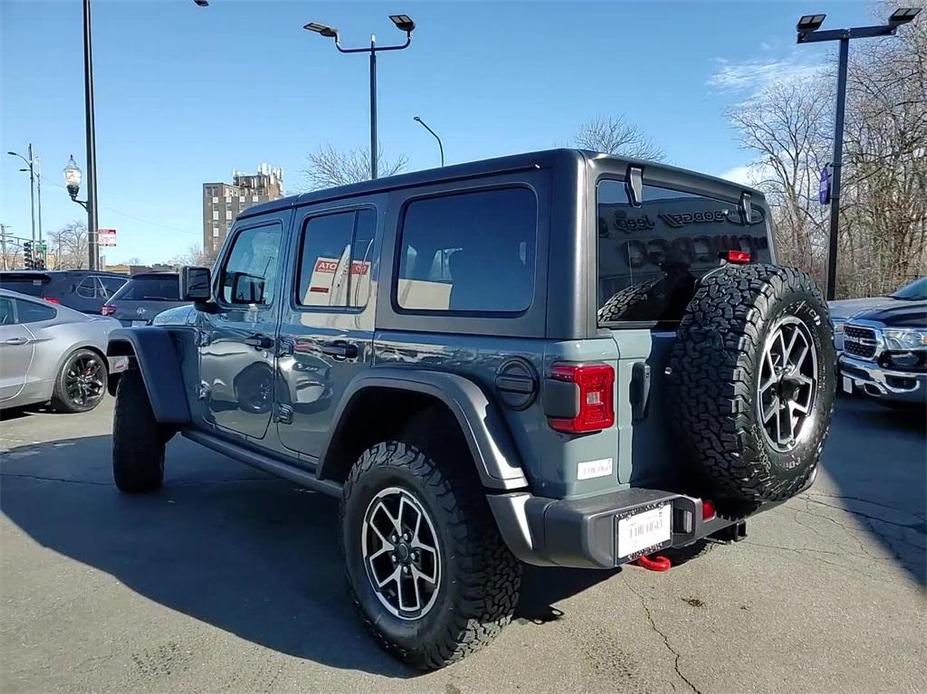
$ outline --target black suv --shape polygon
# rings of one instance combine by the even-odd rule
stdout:
[[[188,304],[190,302],[180,301],[178,273],[169,272],[154,272],[133,274],[128,282],[102,306],[102,314],[119,320],[122,325],[127,327],[148,325],[158,314],[169,309]]]
[[[78,270],[40,271],[23,270],[0,272],[0,287],[13,291],[33,296],[89,314],[99,314],[104,303],[111,297],[130,279],[125,275],[100,271]]]
[[[477,649],[509,621],[518,597],[521,564],[609,569],[656,554],[658,564],[692,558],[717,542],[743,538],[746,516],[810,487],[830,425],[835,389],[834,346],[826,304],[809,276],[776,265],[769,213],[762,194],[730,182],[662,165],[573,150],[554,150],[441,168],[281,199],[247,209],[236,221],[214,266],[181,271],[181,299],[194,301],[194,315],[112,333],[107,354],[130,356],[132,368],[109,383],[116,394],[112,472],[123,493],[153,492],[163,484],[166,442],[177,433],[239,460],[341,500],[341,538],[351,594],[364,622],[387,651],[420,668],[439,668]]]

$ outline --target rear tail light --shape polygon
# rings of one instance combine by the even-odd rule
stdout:
[[[728,250],[724,257],[728,263],[737,264],[749,264],[751,260],[751,254],[749,251],[735,250]]]
[[[585,433],[603,430],[614,425],[614,415],[613,392],[615,377],[614,369],[606,364],[579,364],[575,365],[559,364],[553,367],[550,376],[553,380],[575,384],[577,391],[578,403],[575,416],[569,417],[551,417],[547,420],[552,429],[567,433]]]
[[[702,503],[702,520],[710,520],[716,516],[716,510],[714,505],[712,501],[705,499]]]
[[[60,304],[60,299],[53,297],[46,297],[44,300],[50,303],[55,304]]]
[[[104,316],[109,316],[113,315],[116,311],[116,307],[112,305],[103,305],[101,308],[101,314]]]

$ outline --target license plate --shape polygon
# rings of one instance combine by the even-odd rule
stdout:
[[[672,510],[671,504],[666,503],[651,509],[622,518],[618,518],[617,529],[617,550],[619,558],[622,558],[649,553],[644,551],[662,549],[670,542],[672,530],[671,524]]]
[[[848,394],[853,394],[854,390],[853,382],[851,378],[843,375],[842,382],[842,387],[844,392]]]
[[[131,323],[131,327],[135,327],[144,326],[147,324],[147,321],[141,320],[133,320]]]

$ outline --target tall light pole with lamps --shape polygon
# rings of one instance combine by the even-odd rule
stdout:
[[[894,35],[899,26],[910,22],[920,13],[920,8],[901,8],[892,13],[887,24],[880,25],[821,31],[826,14],[802,15],[797,24],[797,43],[811,43],[825,41],[839,41],[839,53],[834,142],[832,185],[830,191],[830,214],[826,298],[831,301],[835,298],[837,253],[839,222],[839,204],[841,185],[843,143],[849,42],[853,39]]]
[[[27,147],[28,158],[14,151],[9,151],[8,155],[19,158],[26,163],[27,167],[19,170],[30,174],[30,203],[31,225],[31,238],[34,243],[36,240],[36,215],[35,204],[36,182],[37,177],[36,170],[37,161],[33,153],[33,148],[30,142]],[[39,220],[41,220],[41,194],[39,188]],[[41,240],[41,221],[39,221],[39,231],[38,240]]]
[[[370,95],[370,144],[371,178],[377,179],[378,147],[377,122],[377,97],[376,56],[377,52],[386,51],[402,50],[410,45],[415,23],[408,15],[390,15],[390,19],[399,30],[406,32],[406,41],[402,44],[387,46],[377,46],[375,34],[371,34],[370,47],[344,48],[340,45],[340,37],[337,29],[329,26],[313,22],[304,25],[304,29],[317,33],[326,38],[334,38],[336,47],[341,53],[369,53]]]

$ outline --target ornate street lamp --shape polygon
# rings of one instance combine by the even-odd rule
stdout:
[[[75,160],[72,154],[63,172],[67,190],[71,199],[78,204],[87,209],[87,201],[78,200],[77,198],[82,180],[82,171]]]

